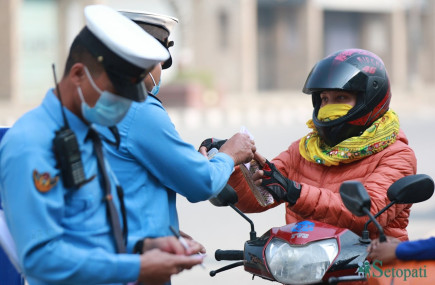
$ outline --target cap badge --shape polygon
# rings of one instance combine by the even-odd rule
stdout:
[[[59,179],[59,175],[52,178],[48,172],[40,173],[35,169],[33,172],[33,180],[36,188],[39,192],[43,193],[47,192],[53,188],[57,183]]]

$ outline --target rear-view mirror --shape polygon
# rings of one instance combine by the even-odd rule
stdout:
[[[434,192],[434,182],[430,176],[423,174],[418,174],[414,175],[403,177],[392,184],[387,191],[387,195],[390,201],[400,204],[416,203],[428,200],[432,196]]]
[[[371,206],[371,201],[369,196],[365,188],[360,181],[347,181],[342,183],[340,187],[340,194],[343,202],[347,209],[352,213],[357,216],[362,216],[366,215],[367,211],[362,210],[365,208],[369,211]]]

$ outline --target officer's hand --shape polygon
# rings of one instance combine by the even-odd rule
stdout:
[[[187,255],[199,253],[204,254],[206,253],[206,250],[204,246],[200,243],[195,240],[189,235],[185,233],[182,231],[180,231],[180,235],[186,240],[189,246],[189,250],[187,254],[189,254]]]
[[[140,257],[140,271],[138,281],[148,284],[163,284],[169,281],[171,276],[179,273],[185,269],[190,269],[194,266],[203,263],[203,257],[197,255],[189,256],[172,254],[156,249],[151,249],[153,250],[145,251]]]
[[[143,246],[143,252],[156,248],[169,253],[177,254],[190,255],[200,253],[207,253],[203,245],[193,239],[193,238],[181,231],[180,230],[180,234],[186,241],[188,246],[188,250],[184,248],[178,239],[173,236],[169,236],[156,238],[145,238]]]
[[[266,160],[262,167],[262,170],[257,171],[253,176],[254,183],[263,186],[273,197],[275,201],[283,201],[287,202],[291,205],[295,204],[300,195],[301,189],[301,185],[285,177],[276,169],[275,165],[267,160]]]
[[[399,245],[401,241],[395,238],[389,237],[387,237],[387,241],[385,242],[380,242],[379,239],[372,240],[372,241],[370,245],[367,249],[369,253],[368,257],[372,259],[376,259],[380,260],[385,263],[388,263],[395,260],[397,258],[395,253],[396,251],[397,246]]]
[[[190,254],[186,252],[186,251],[180,242],[176,237],[172,236],[165,236],[167,237],[151,238],[146,238],[144,242],[143,248],[143,252],[145,252],[152,249],[159,249],[166,252],[176,254],[190,255]]]
[[[379,239],[373,239],[370,244],[367,248],[367,252],[371,252],[372,251],[381,243]],[[388,236],[386,236],[386,242],[391,243],[397,243],[397,244],[401,242],[400,240],[394,237]]]
[[[250,139],[249,135],[240,133],[236,133],[220,148],[220,152],[226,153],[234,160],[234,164],[236,165],[249,162],[253,159],[256,149],[254,141]]]

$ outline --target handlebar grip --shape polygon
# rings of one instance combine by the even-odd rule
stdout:
[[[215,258],[217,261],[226,260],[243,260],[244,258],[244,256],[243,251],[239,250],[221,250],[219,249],[215,251]]]

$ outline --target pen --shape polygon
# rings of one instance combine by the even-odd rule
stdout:
[[[169,226],[171,231],[174,235],[180,242],[186,251],[187,250],[189,249],[189,247],[186,240],[180,235],[178,231],[177,231],[171,226]]]
[[[180,233],[171,226],[169,226],[169,227],[171,231],[174,235],[180,242],[185,249],[186,250],[190,249],[189,248],[189,245],[188,245],[186,240],[180,235]],[[200,263],[202,264],[198,264],[203,268],[205,268],[204,264]],[[203,256],[203,254],[199,253],[198,254],[199,256]]]

